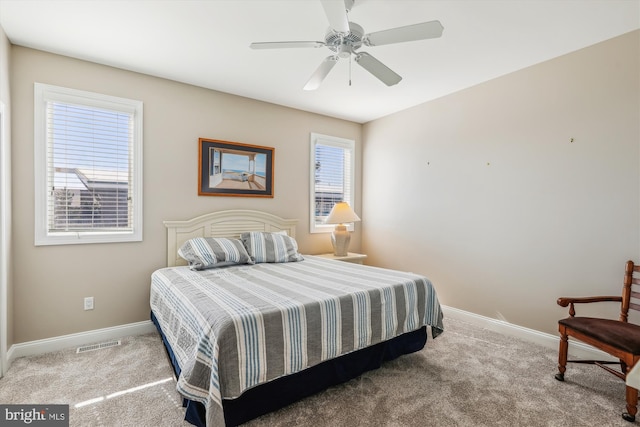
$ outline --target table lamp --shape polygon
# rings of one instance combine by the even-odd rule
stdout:
[[[350,234],[345,223],[350,223],[360,221],[360,219],[347,202],[338,202],[333,207],[330,213],[324,223],[331,224],[337,224],[333,230],[331,240],[335,256],[346,256],[348,252],[348,248],[350,241]]]

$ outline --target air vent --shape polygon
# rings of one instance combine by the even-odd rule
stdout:
[[[78,347],[76,353],[81,353],[99,350],[112,347],[121,345],[121,340],[112,340],[114,341],[110,341],[96,344]]]

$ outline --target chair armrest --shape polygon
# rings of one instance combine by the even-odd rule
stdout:
[[[581,297],[577,298],[569,297],[561,297],[557,299],[557,304],[563,307],[567,307],[569,304],[578,303],[584,303],[603,302],[607,301],[616,302],[622,302],[622,296],[596,296],[594,297]]]
[[[579,303],[609,302],[622,302],[622,296],[596,296],[594,297],[581,297],[577,298],[567,297],[561,297],[557,299],[557,304],[563,307],[567,307],[569,304],[569,313],[570,317],[575,317],[575,311],[574,304]]]

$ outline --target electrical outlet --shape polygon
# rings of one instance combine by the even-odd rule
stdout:
[[[94,308],[94,298],[92,297],[85,297],[84,300],[84,310],[93,310]]]

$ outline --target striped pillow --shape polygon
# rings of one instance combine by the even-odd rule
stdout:
[[[239,264],[254,264],[241,241],[237,239],[219,238],[192,238],[184,243],[182,247],[178,250],[178,254],[187,261],[191,270],[201,270]]]
[[[295,239],[283,233],[259,232],[246,232],[241,234],[241,239],[251,259],[256,263],[278,263],[302,261],[304,258],[298,252],[298,247]]]

